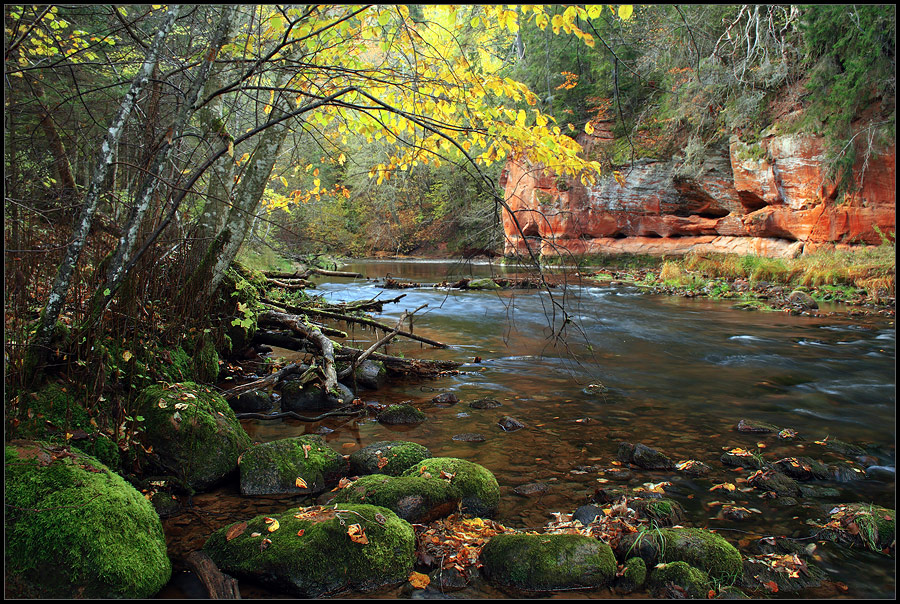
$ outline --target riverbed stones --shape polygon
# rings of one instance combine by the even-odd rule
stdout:
[[[648,519],[655,523],[658,526],[671,526],[682,523],[686,518],[685,513],[681,505],[677,501],[670,499],[665,498],[661,499],[633,499],[628,501],[628,505],[632,507],[640,517]]]
[[[768,492],[773,493],[778,497],[790,497],[795,498],[801,496],[800,488],[795,480],[775,470],[767,470],[756,473],[747,480],[749,485],[761,490]]]
[[[458,507],[461,497],[459,493],[453,489],[449,481],[437,477],[417,475],[413,476],[389,476],[381,474],[371,474],[362,477],[340,490],[330,503],[342,504],[347,503],[366,503],[380,506],[390,509],[405,521],[416,524],[424,524],[453,513]]]
[[[721,536],[709,530],[697,528],[661,528],[653,530],[645,530],[623,536],[616,545],[616,554],[622,559],[631,556],[640,556],[650,568],[659,563],[682,561],[703,571],[715,580],[731,580],[740,576],[742,569],[742,558],[737,549]]]
[[[427,418],[425,413],[409,404],[400,404],[390,405],[383,411],[376,416],[379,423],[390,425],[417,425],[423,423]]]
[[[487,439],[483,434],[475,433],[463,433],[452,436],[452,440],[462,442],[483,442]]]
[[[838,462],[833,464],[828,465],[827,470],[831,480],[844,483],[849,482],[853,482],[866,479],[866,472],[861,468],[848,462]]]
[[[75,448],[41,442],[13,440],[5,446],[5,511],[4,515],[6,584],[5,595],[12,598],[72,599],[77,598],[150,598],[169,581],[172,572],[161,522],[151,503],[134,488],[96,459]]]
[[[536,592],[570,589],[585,589],[602,587],[612,582],[616,571],[615,557],[608,545],[590,537],[572,534],[518,534],[507,533],[494,536],[481,551],[482,570],[489,581],[497,585]]]
[[[240,487],[242,495],[312,495],[320,493],[333,485],[347,473],[347,463],[341,455],[326,445],[321,436],[310,435],[281,439],[256,445],[244,452],[239,461]]]
[[[350,475],[364,475],[377,473],[392,476],[397,476],[401,474],[407,469],[418,462],[431,457],[430,451],[424,446],[417,443],[405,441],[381,441],[366,446],[350,454]]]
[[[703,571],[690,565],[682,560],[669,563],[663,563],[655,567],[650,574],[648,585],[654,597],[669,599],[706,599],[711,585],[709,576]]]
[[[789,294],[788,299],[790,303],[802,309],[818,309],[818,305],[811,295],[801,290],[794,290]]]
[[[539,482],[529,483],[515,487],[512,492],[519,496],[528,497],[535,497],[540,496],[549,491],[550,487],[547,483]]]
[[[215,532],[205,544],[204,550],[223,572],[260,583],[278,591],[286,591],[300,598],[315,598],[336,594],[348,589],[365,592],[399,584],[407,580],[414,566],[415,535],[412,527],[390,510],[382,507],[360,504],[343,504],[337,507],[293,508],[281,514],[262,516],[227,526]]]
[[[483,399],[478,399],[469,403],[469,406],[474,409],[491,409],[496,408],[502,406],[502,403],[494,399],[490,398],[481,398]]]
[[[645,469],[656,470],[667,470],[674,469],[675,465],[673,461],[667,456],[656,450],[639,443],[633,444],[626,442],[621,442],[617,451],[617,460],[633,464]]]
[[[473,462],[456,458],[444,457],[425,459],[404,472],[404,476],[412,476],[428,474],[435,478],[448,480],[454,492],[460,496],[463,513],[484,518],[492,518],[497,512],[499,507],[500,491],[496,478],[487,468]]]
[[[300,413],[308,411],[329,411],[350,403],[354,397],[353,392],[347,387],[340,383],[336,384],[335,391],[324,393],[320,385],[304,385],[298,380],[286,380],[282,386],[281,391],[282,396],[281,403],[282,411],[291,411]]]
[[[431,399],[431,403],[436,406],[441,407],[449,407],[456,404],[460,402],[460,399],[453,393],[442,393]]]
[[[725,465],[733,467],[740,467],[758,470],[766,466],[766,463],[762,455],[758,453],[755,454],[749,451],[739,448],[733,448],[723,453],[719,460]]]
[[[190,382],[176,384],[150,386],[141,393],[135,404],[138,414],[144,417],[142,443],[147,448],[152,447],[151,463],[160,474],[177,476],[189,487],[198,491],[210,488],[237,469],[238,456],[251,446],[251,440],[241,426],[232,409],[224,399],[209,388]]]
[[[592,504],[588,504],[579,507],[574,512],[572,516],[573,521],[577,520],[583,525],[588,525],[595,521],[598,517],[602,518],[605,516],[603,508]]]
[[[510,416],[503,416],[498,420],[498,424],[503,430],[507,432],[511,432],[519,430],[526,427],[526,424],[517,419]]]
[[[896,519],[895,510],[867,503],[852,503],[829,506],[827,516],[820,537],[845,546],[862,548],[891,555],[895,552],[896,528]]]
[[[779,459],[771,464],[773,468],[796,480],[828,479],[829,475],[829,471],[826,465],[811,458],[810,457],[790,457]]]

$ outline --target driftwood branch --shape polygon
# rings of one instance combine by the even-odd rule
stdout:
[[[241,599],[237,580],[230,576],[222,573],[209,556],[201,551],[192,551],[185,559],[186,564],[198,577],[208,592],[210,599]]]
[[[230,400],[236,398],[242,394],[249,392],[268,388],[273,386],[288,376],[299,372],[306,366],[299,363],[291,363],[275,373],[248,383],[234,387],[222,393],[223,398]]]
[[[365,278],[361,273],[329,270],[318,268],[308,268],[306,269],[293,272],[265,271],[263,273],[267,278],[282,279],[307,279],[313,274],[328,276],[354,278]]]
[[[329,392],[337,386],[337,378],[334,361],[334,347],[332,341],[322,333],[320,329],[305,322],[300,316],[269,310],[258,315],[260,320],[281,325],[300,335],[316,344],[322,354],[325,379],[323,386],[324,392]]]
[[[402,315],[393,329],[380,339],[374,343],[360,355],[353,359],[349,367],[341,372],[338,379],[343,379],[348,376],[353,375],[357,367],[363,362],[380,347],[385,345],[400,332],[400,327],[407,318],[412,316],[428,304],[424,304],[411,312],[405,311]]]
[[[359,317],[347,314],[314,308],[296,307],[286,305],[266,299],[262,302],[284,308],[288,311],[296,313],[302,313],[344,321],[350,323],[354,323],[368,326],[388,332],[392,332],[396,328],[366,317]],[[411,333],[407,331],[397,330],[395,334],[439,348],[447,348],[448,345],[438,341]]]

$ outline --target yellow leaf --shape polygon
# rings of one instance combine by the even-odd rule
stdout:
[[[416,589],[423,589],[427,587],[430,583],[430,579],[427,575],[413,571],[409,578],[410,584]]]
[[[620,5],[618,9],[618,14],[621,19],[625,20],[629,20],[633,13],[633,5]]]
[[[234,142],[231,140],[229,140],[228,148],[227,153],[228,151],[229,156],[234,157]]]
[[[280,527],[278,520],[268,517],[263,520],[269,525],[267,528],[268,532],[273,532],[279,529]]]
[[[584,129],[587,134],[593,134],[594,132],[594,128],[590,121],[588,121],[585,125]]]
[[[123,351],[122,356],[123,360],[127,362],[128,361],[133,357],[133,354],[129,351]]]
[[[299,488],[308,488],[308,485],[304,479],[300,477],[297,477],[295,481],[296,486]]]
[[[281,182],[284,186],[284,187],[288,187],[288,183],[286,178],[283,176],[281,176],[279,177]]]
[[[586,8],[589,18],[593,19],[597,17],[601,14],[602,10],[602,5],[586,5]]]

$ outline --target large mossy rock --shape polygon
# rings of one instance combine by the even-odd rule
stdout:
[[[429,476],[390,476],[379,474],[370,474],[361,478],[339,491],[331,503],[365,503],[384,507],[389,509],[408,522],[418,524],[426,524],[438,518],[450,515],[458,508],[460,497],[449,481]]]
[[[97,460],[75,448],[57,447],[43,442],[13,441],[5,446],[5,536],[6,596],[16,598],[145,598],[153,596],[169,581],[171,570],[161,523],[151,504],[135,489]]]
[[[425,447],[417,443],[405,441],[381,441],[366,446],[350,454],[350,472],[354,475],[363,475],[377,473],[392,476],[397,476],[418,462],[431,457],[429,450]]]
[[[343,457],[325,444],[320,436],[301,436],[273,441],[253,446],[241,455],[239,461],[240,483],[241,493],[247,495],[318,494],[337,483],[340,478],[346,475],[347,464]]]
[[[895,510],[867,503],[838,504],[830,507],[827,520],[819,536],[823,538],[845,546],[865,548],[875,552],[894,554],[896,539]]]
[[[682,561],[705,572],[714,579],[729,581],[741,576],[743,566],[742,559],[739,551],[720,535],[705,529],[693,528],[663,528],[644,531],[623,536],[616,545],[616,554],[622,559],[633,556],[640,556],[646,563],[648,568],[652,568],[659,562],[666,563]]]
[[[426,414],[412,405],[403,403],[405,404],[396,404],[388,406],[385,410],[378,414],[377,419],[379,423],[390,425],[415,425],[423,423],[427,418]]]
[[[648,585],[651,591],[656,597],[670,599],[707,599],[709,591],[712,585],[707,573],[682,561],[676,561],[671,563],[664,563],[657,566],[651,573]]]
[[[387,509],[370,505],[345,505],[294,509],[268,518],[260,516],[246,522],[232,524],[215,532],[203,548],[223,572],[258,582],[279,591],[286,591],[303,598],[313,598],[335,594],[345,590],[369,591],[403,582],[409,577],[414,565],[415,536],[412,527]],[[276,521],[279,527],[271,532]]]
[[[137,412],[145,418],[143,444],[153,447],[153,461],[162,473],[178,476],[186,485],[197,491],[209,488],[237,469],[238,456],[251,446],[251,441],[225,400],[209,388],[189,382],[179,384],[150,386],[143,391],[136,402]]]
[[[442,479],[441,475],[450,476],[449,482],[455,494],[461,498],[462,512],[484,518],[492,518],[497,512],[499,507],[500,491],[496,478],[489,470],[479,464],[456,458],[440,457],[426,459],[416,464],[403,473],[403,476],[418,476],[429,475],[436,479]]]
[[[501,534],[494,536],[481,551],[482,569],[487,579],[497,585],[529,591],[550,591],[554,590],[604,587],[612,581],[616,572],[616,560],[609,546],[595,539],[581,535],[565,534],[542,535],[526,534]]]

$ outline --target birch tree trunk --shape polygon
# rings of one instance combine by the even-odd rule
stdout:
[[[30,343],[26,359],[26,372],[29,380],[33,380],[47,358],[53,331],[69,292],[73,274],[89,233],[93,217],[99,204],[104,183],[109,173],[115,151],[127,120],[136,102],[158,61],[166,37],[171,30],[180,11],[180,5],[175,5],[168,10],[142,64],[107,131],[100,146],[100,155],[96,166],[69,244],[59,267],[46,304],[41,314],[36,331]]]
[[[127,273],[125,267],[131,259],[143,219],[150,206],[152,198],[160,182],[159,173],[163,165],[165,165],[191,117],[195,113],[218,53],[229,37],[236,6],[230,4],[224,11],[203,60],[197,70],[194,78],[162,148],[157,153],[148,172],[142,181],[132,209],[107,272],[106,282],[94,295],[87,320],[85,324],[89,325],[101,315],[121,285]]]

